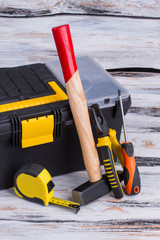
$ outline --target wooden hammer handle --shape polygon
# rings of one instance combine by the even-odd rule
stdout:
[[[91,182],[95,182],[101,179],[102,177],[99,158],[98,155],[93,136],[89,118],[88,109],[85,96],[77,66],[75,58],[73,46],[70,32],[69,25],[64,25],[52,29],[53,34],[61,64],[66,85],[67,92],[72,113],[78,134],[81,146],[84,162],[90,181]]]

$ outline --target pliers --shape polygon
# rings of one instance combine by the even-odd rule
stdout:
[[[113,149],[120,162],[122,166],[123,169],[124,167],[124,161],[122,153],[121,146],[118,141],[116,137],[116,131],[113,129],[109,128],[101,110],[98,104],[93,104],[89,109],[92,127],[95,129],[97,140],[97,147],[99,155],[101,162],[103,162],[108,181],[113,191],[114,196],[118,199],[123,198],[124,194],[120,181],[118,174],[116,170],[115,165],[112,149]]]

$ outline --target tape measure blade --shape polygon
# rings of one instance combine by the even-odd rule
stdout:
[[[80,209],[80,204],[78,203],[67,200],[62,199],[54,197],[52,197],[49,202],[49,203],[54,204],[55,204],[66,207],[73,209],[77,210],[76,211],[76,214]]]

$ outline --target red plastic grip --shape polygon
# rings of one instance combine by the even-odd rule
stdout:
[[[68,23],[67,25],[64,25],[52,28],[52,31],[55,42],[57,49],[63,72],[65,83],[67,83],[71,78],[77,70],[77,66],[75,57],[73,45],[70,30]]]

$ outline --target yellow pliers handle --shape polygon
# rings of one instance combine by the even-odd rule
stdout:
[[[115,165],[113,154],[112,152],[111,141],[109,136],[104,136],[106,137],[98,138],[97,149],[98,147],[99,154],[102,159],[107,177],[109,181],[111,187],[113,191],[114,196],[119,199],[123,197],[124,195],[124,194],[119,178],[116,170]]]
[[[116,131],[113,129],[109,129],[109,133],[108,133],[110,138],[111,144],[111,146],[114,152],[118,158],[121,165],[124,170],[124,160],[122,152],[122,147],[118,141],[116,135]]]

